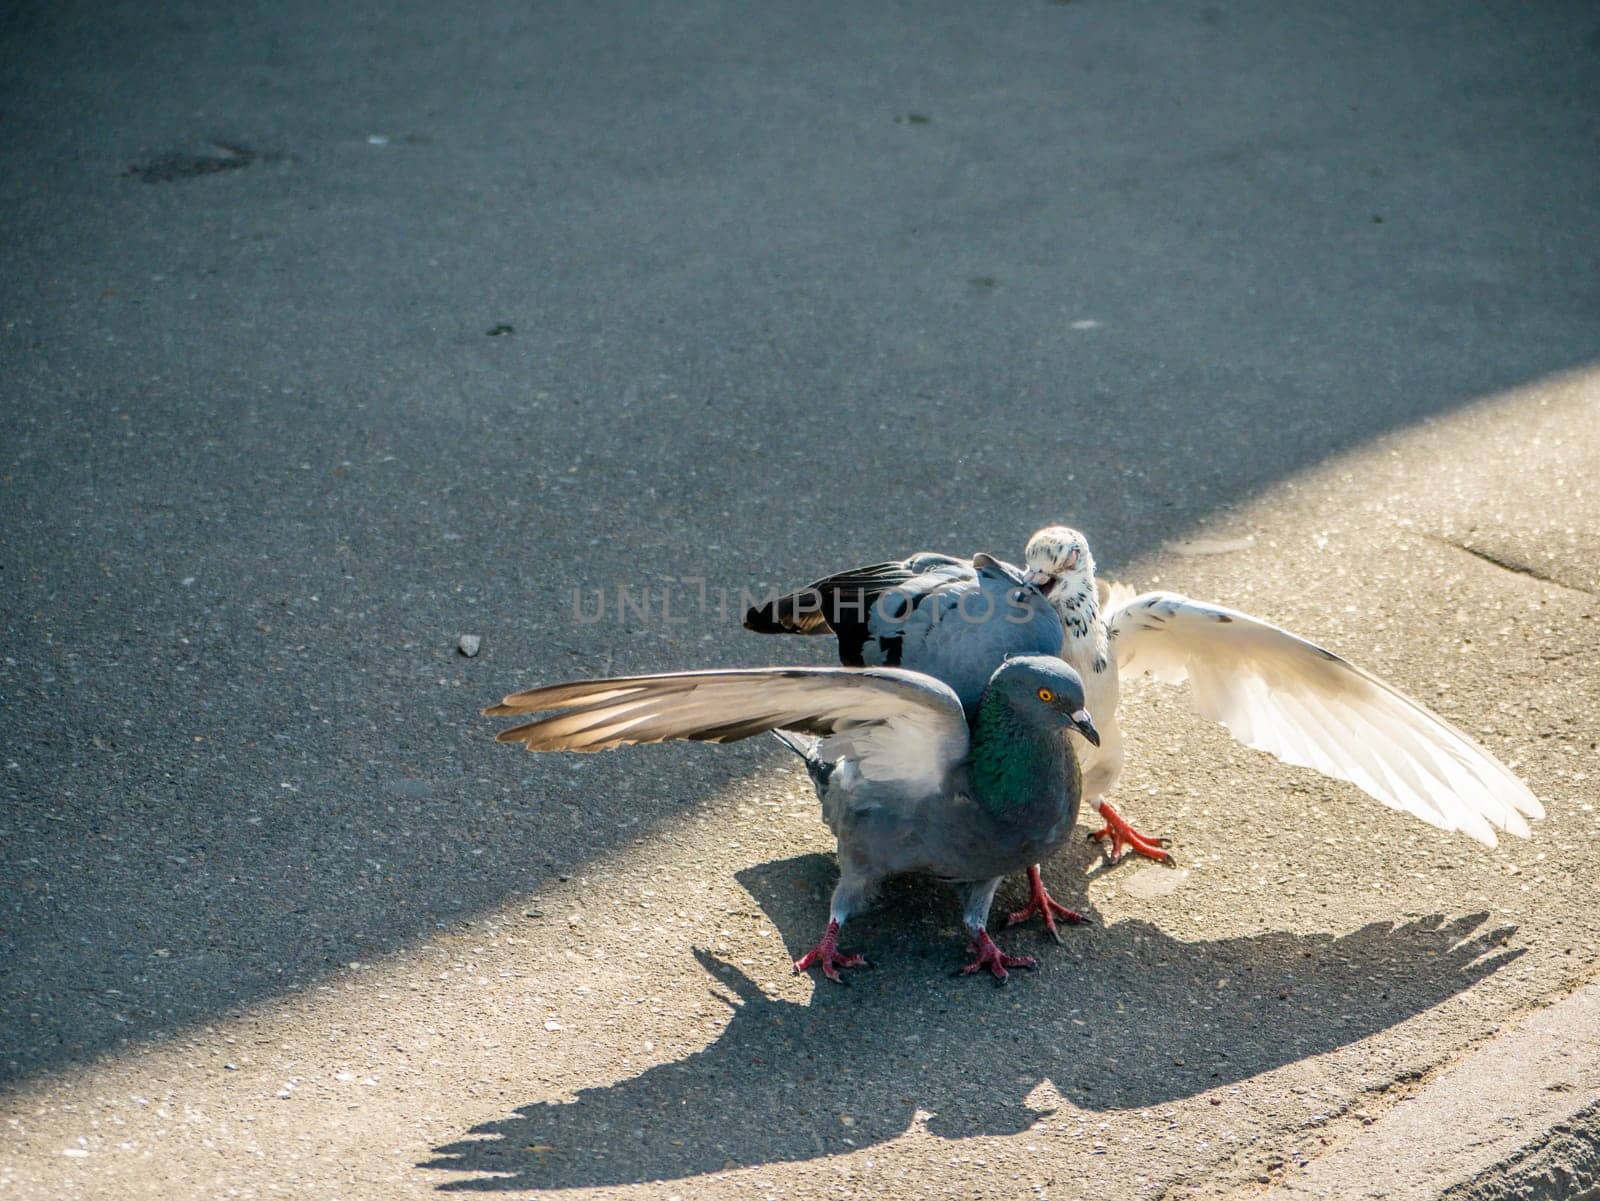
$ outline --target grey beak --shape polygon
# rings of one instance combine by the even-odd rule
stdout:
[[[1070,715],[1070,719],[1074,727],[1095,747],[1100,746],[1100,736],[1087,711],[1081,708]]]
[[[1028,584],[1044,590],[1055,579],[1050,573],[1040,569],[1028,569],[1024,574],[1024,581]]]

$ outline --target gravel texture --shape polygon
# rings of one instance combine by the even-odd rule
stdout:
[[[637,1197],[1169,1197],[1224,1194],[1290,1178],[1534,1006],[1579,985],[1596,967],[1600,606],[1600,159],[1593,146],[1599,27],[1590,5],[975,4],[780,6],[566,4],[136,6],[22,1],[0,10],[0,641],[0,1184],[9,1196],[376,1196],[569,1187]],[[739,595],[923,547],[1017,554],[1033,527],[1064,518],[1089,531],[1105,568],[1278,619],[1392,678],[1515,762],[1551,810],[1533,841],[1486,852],[1231,744],[1170,694],[1130,697],[1123,811],[1173,840],[1185,875],[1103,869],[1085,846],[1047,867],[1053,889],[1097,922],[1039,950],[1042,967],[1003,990],[947,977],[960,955],[953,902],[935,884],[901,883],[845,940],[879,965],[844,991],[788,975],[785,959],[817,936],[834,870],[812,798],[776,746],[661,747],[589,758],[531,758],[495,744],[479,709],[510,689],[565,676],[825,658],[823,644],[764,641],[737,630]]]

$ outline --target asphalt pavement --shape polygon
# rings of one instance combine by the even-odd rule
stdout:
[[[12,1196],[362,1196],[587,1188],[602,1196],[1165,1197],[1321,1187],[1397,1109],[1595,973],[1600,610],[1600,21],[1590,4],[967,4],[119,5],[20,1],[0,10],[0,1112],[0,1185]],[[932,883],[899,884],[853,933],[879,967],[845,991],[786,975],[786,956],[814,940],[834,872],[813,797],[776,746],[658,747],[574,760],[496,747],[480,708],[517,686],[608,672],[826,659],[826,646],[743,634],[740,597],[919,548],[1016,555],[1035,526],[1062,519],[1087,530],[1105,570],[1260,612],[1392,678],[1513,761],[1551,811],[1530,841],[1487,852],[1231,744],[1170,694],[1131,698],[1124,812],[1174,839],[1181,869],[1105,868],[1085,845],[1047,869],[1054,887],[1097,919],[1003,991],[947,976],[960,954],[953,902]],[[1524,1139],[1493,1163],[1590,1122],[1596,1077],[1576,1071]]]

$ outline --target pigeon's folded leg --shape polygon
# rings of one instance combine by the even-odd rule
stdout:
[[[1174,862],[1173,856],[1163,848],[1163,840],[1143,835],[1117,813],[1110,803],[1103,801],[1097,806],[1106,824],[1089,836],[1091,841],[1111,840],[1111,863],[1116,864],[1122,857],[1125,849],[1158,862],[1169,864]]]
[[[1007,921],[1008,927],[1028,920],[1036,914],[1041,915],[1047,932],[1054,941],[1061,942],[1055,919],[1059,917],[1069,924],[1085,924],[1090,919],[1056,902],[1050,895],[1043,882],[1039,866],[1035,864],[1028,869],[1030,896],[1028,904],[1010,914]]]
[[[840,928],[839,920],[830,920],[822,939],[810,950],[794,962],[794,972],[798,974],[818,965],[827,978],[838,983],[845,983],[837,969],[843,967],[869,966],[863,955],[842,952],[837,946],[837,938]]]

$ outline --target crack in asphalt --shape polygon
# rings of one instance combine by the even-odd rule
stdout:
[[[1429,539],[1462,552],[1511,574],[1527,577],[1566,590],[1593,597],[1600,597],[1600,592],[1590,588],[1560,580],[1546,574],[1530,564],[1489,551],[1437,534],[1426,534]]]

